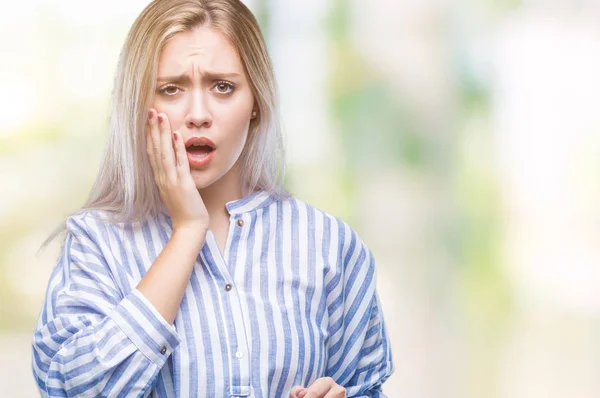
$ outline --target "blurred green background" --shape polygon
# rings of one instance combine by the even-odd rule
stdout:
[[[378,289],[392,342],[396,371],[383,388],[390,397],[441,398],[600,397],[600,73],[600,4],[596,1],[538,1],[500,0],[447,2],[386,0],[270,0],[246,0],[259,19],[273,59],[281,93],[281,107],[289,157],[286,187],[296,196],[351,223],[374,253],[378,266]],[[0,27],[0,71],[3,81],[0,97],[0,327],[0,389],[9,397],[37,396],[30,370],[30,339],[61,242],[59,238],[38,258],[35,254],[42,241],[67,214],[83,205],[98,170],[108,128],[110,93],[119,50],[133,20],[149,2],[145,0],[33,1],[14,3]]]

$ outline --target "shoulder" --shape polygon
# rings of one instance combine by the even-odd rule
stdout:
[[[98,222],[107,223],[110,219],[111,213],[105,211],[99,210],[80,210],[67,217],[66,222],[67,228],[87,228],[90,223],[94,224]]]
[[[66,242],[71,250],[78,251],[92,250],[97,251],[103,247],[106,243],[105,235],[103,232],[106,228],[107,223],[104,221],[105,215],[98,211],[84,210],[80,210],[68,216],[65,222],[66,230]]]
[[[66,222],[67,231],[75,233],[85,233],[90,234],[96,232],[104,228],[107,228],[114,223],[113,216],[111,212],[100,210],[81,210],[67,217]]]
[[[125,230],[135,230],[147,220],[142,220],[133,222],[129,222],[121,220],[116,213],[111,212],[104,210],[95,210],[85,209],[77,212],[67,217],[66,222],[67,233],[78,240],[87,241],[96,245],[110,245],[121,241]]]
[[[324,237],[329,238],[331,243],[337,248],[340,256],[349,261],[352,256],[361,255],[361,257],[372,257],[370,250],[355,228],[343,219],[294,196],[290,196],[285,200],[290,203],[290,207],[297,209],[299,215],[298,220],[303,214],[306,219],[307,227],[313,228],[317,231],[322,233]]]

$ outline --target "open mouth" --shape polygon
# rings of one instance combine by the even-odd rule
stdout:
[[[186,151],[193,156],[198,157],[204,157],[206,156],[214,150],[211,146],[207,145],[192,145],[188,147],[187,146]]]
[[[191,137],[185,144],[189,163],[191,167],[201,167],[209,163],[213,156],[215,149],[215,145],[209,138],[205,137]]]

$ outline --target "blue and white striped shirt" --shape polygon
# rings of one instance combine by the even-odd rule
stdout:
[[[222,255],[212,231],[207,232],[205,243],[198,256],[174,324],[170,325],[136,287],[171,236],[172,224],[168,214],[134,223],[108,224],[97,210],[68,218],[65,245],[50,279],[45,300],[33,338],[32,370],[42,396],[181,397],[263,397],[286,398],[294,385],[308,386],[319,377],[330,376],[347,390],[347,397],[383,397],[381,386],[394,370],[390,345],[376,289],[375,262],[371,252],[348,224],[293,197],[281,200],[263,190],[226,204],[231,219],[226,246]]]

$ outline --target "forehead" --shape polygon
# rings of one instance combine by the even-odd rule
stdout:
[[[208,69],[212,71],[223,71],[243,73],[243,67],[240,58],[236,49],[222,33],[217,30],[206,27],[199,27],[192,30],[179,33],[170,39],[162,49],[159,60],[159,74],[176,74],[186,72],[193,68],[195,73],[197,67],[201,70]]]

